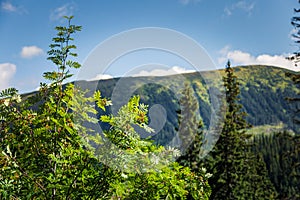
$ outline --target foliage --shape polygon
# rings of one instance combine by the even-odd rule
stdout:
[[[96,122],[88,117],[86,112],[96,113],[96,111],[86,103],[92,102],[92,98],[84,98],[84,93],[75,88],[73,84],[67,84],[64,89],[62,82],[71,76],[69,72],[68,68],[76,68],[80,66],[78,63],[68,60],[68,56],[77,56],[70,51],[77,46],[69,44],[72,39],[71,35],[76,32],[81,30],[81,27],[70,24],[72,17],[68,18],[68,27],[57,27],[57,37],[53,38],[54,44],[50,44],[49,59],[58,67],[57,71],[48,72],[44,73],[44,77],[48,80],[52,81],[50,85],[42,84],[39,93],[27,99],[21,100],[15,89],[9,89],[2,92],[1,115],[1,150],[0,161],[1,159],[0,194],[2,199],[16,199],[21,198],[34,199],[38,198],[49,199],[65,198],[70,199],[79,198],[85,195],[100,195],[96,192],[92,192],[94,187],[91,183],[95,184],[100,180],[96,178],[103,167],[98,165],[90,152],[85,150],[86,141],[82,139],[86,137],[87,129],[74,121],[76,119],[85,119],[91,122]]]
[[[290,78],[286,77],[285,73],[290,71],[285,69],[269,66],[242,66],[232,68],[237,77],[239,77],[240,87],[240,102],[243,106],[242,110],[248,114],[245,117],[246,121],[254,126],[271,125],[283,123],[285,129],[290,129],[296,132],[299,127],[292,121],[293,112],[297,107],[296,103],[292,104],[286,101],[286,97],[296,97],[295,94],[298,90]],[[128,87],[138,88],[134,94],[140,96],[142,102],[150,107],[156,104],[160,104],[165,108],[167,117],[166,122],[161,130],[152,138],[157,144],[166,145],[175,137],[176,133],[175,127],[179,127],[176,111],[180,109],[180,105],[178,97],[181,90],[177,90],[173,89],[173,85],[177,86],[181,84],[182,89],[182,83],[178,81],[181,76],[175,76],[157,77],[143,77],[143,81],[151,83],[138,87],[141,81],[141,77],[135,77],[125,78],[128,83]],[[201,96],[203,88],[207,89],[205,82],[198,73],[185,74],[181,75],[190,83],[190,87],[194,89],[194,95],[200,105],[199,110],[204,126],[209,127],[212,112],[210,104]],[[106,97],[110,97],[114,87],[118,80],[117,78],[108,80],[100,80],[97,89]],[[201,72],[210,81],[214,81],[213,77],[215,77],[216,73],[225,74],[225,70],[219,70],[217,71]],[[87,82],[80,82],[81,88],[91,88],[91,83]],[[221,83],[213,83],[217,86]],[[158,83],[153,85],[153,82]]]
[[[122,175],[110,185],[113,193],[113,198],[132,199],[186,199],[188,196],[194,199],[208,199],[210,192],[210,188],[207,181],[208,177],[204,169],[199,174],[192,173],[188,167],[184,167],[173,161],[173,157],[178,156],[178,151],[171,148],[165,149],[164,147],[154,145],[152,141],[141,140],[138,134],[135,130],[135,126],[139,126],[149,132],[153,130],[145,124],[148,122],[147,113],[147,107],[143,104],[139,103],[139,96],[133,96],[129,101],[127,105],[122,106],[116,116],[110,115],[103,115],[101,118],[102,122],[110,123],[111,128],[104,132],[107,142],[102,143],[103,145],[97,149],[95,153],[101,161],[110,166]]]
[[[202,163],[203,153],[201,148],[202,146],[204,133],[203,130],[203,123],[198,112],[197,116],[197,111],[199,111],[199,107],[197,99],[194,96],[194,91],[188,83],[185,83],[185,87],[182,91],[182,96],[180,100],[181,110],[178,111],[179,119],[179,125],[178,132],[181,143],[181,146],[183,154],[176,160],[184,166],[190,167],[192,171],[196,173],[200,172],[201,168],[203,167]]]
[[[62,83],[72,76],[70,68],[79,68],[80,64],[69,59],[70,55],[76,58],[77,54],[72,51],[77,47],[71,43],[73,34],[81,30],[80,26],[71,25],[71,17],[67,17],[68,27],[56,27],[57,35],[50,46],[49,58],[58,69],[48,72],[44,72],[44,77],[52,83],[48,84],[42,83],[39,92],[29,97],[22,99],[17,90],[12,88],[0,92],[0,172],[0,199],[163,199],[185,199],[189,196],[195,199],[208,199],[210,191],[205,170],[200,174],[195,174],[187,167],[181,166],[171,159],[177,154],[177,150],[154,145],[151,141],[141,139],[135,130],[137,126],[151,132],[152,130],[147,124],[148,120],[147,115],[148,110],[146,105],[141,104],[138,96],[132,97],[127,104],[121,107],[117,115],[101,115],[100,122],[109,124],[110,128],[102,133],[96,132],[91,127],[98,125],[97,112],[93,104],[100,109],[104,110],[113,103],[102,96],[100,91],[96,91],[93,96],[87,96],[88,91],[83,91],[70,83],[65,85]]]
[[[300,29],[299,31],[300,25],[300,17],[297,15],[300,13],[300,9],[298,9],[294,8],[294,13],[296,14],[291,20],[291,24],[294,28],[295,31],[294,32],[292,35],[296,44],[298,45],[300,42]],[[294,52],[292,56],[287,57],[288,60],[294,61],[296,67],[298,62],[299,64],[300,58],[300,53],[298,49],[296,52]],[[298,1],[299,2],[300,4],[300,1]]]
[[[212,194],[210,199],[266,199],[274,199],[276,196],[276,191],[272,190],[272,186],[269,190],[262,190],[262,188],[270,187],[269,182],[260,181],[266,178],[266,174],[262,178],[258,173],[264,165],[259,166],[259,159],[254,159],[248,150],[249,146],[249,139],[250,135],[246,134],[245,130],[250,126],[244,119],[246,114],[242,110],[242,106],[239,102],[239,96],[240,92],[239,87],[239,82],[233,70],[228,62],[225,70],[224,83],[227,104],[226,113],[224,124],[221,134],[214,148],[207,159],[207,165],[208,171],[214,175],[208,180],[212,188]],[[256,189],[260,187],[260,191]]]
[[[295,116],[293,118],[295,124],[300,124],[300,120],[298,115],[299,113],[299,104],[300,100],[299,95],[299,90],[297,90],[296,93],[296,95],[291,96],[287,96],[287,99],[295,105],[294,108],[294,112]],[[295,33],[292,35],[295,40],[295,43],[298,44],[300,43],[299,38],[300,40],[300,29],[299,31],[300,26],[299,21],[300,21],[300,17],[299,16],[295,16],[291,19],[291,23],[292,25],[295,29]],[[287,75],[286,76],[291,79],[295,86],[299,89],[300,77],[299,73],[293,73],[289,72],[285,74]],[[298,51],[293,53],[295,54],[294,55],[287,58],[288,59],[294,61],[294,62],[297,67],[297,63],[299,62],[300,55],[300,52]],[[294,9],[294,11],[297,15],[300,11],[300,9]],[[297,129],[299,128],[298,126]]]
[[[299,75],[295,73],[291,77],[295,84],[291,86],[291,80],[283,76],[284,71],[276,68],[256,66],[231,68],[229,62],[224,74],[224,85],[226,89],[226,99],[228,104],[224,127],[219,141],[211,154],[206,158],[205,163],[200,159],[204,128],[209,122],[210,110],[207,89],[203,80],[194,74],[185,75],[192,84],[186,86],[179,103],[182,105],[178,124],[176,111],[179,106],[173,92],[167,90],[170,79],[174,80],[176,76],[150,81],[158,84],[148,84],[139,90],[142,96],[135,95],[113,115],[109,113],[109,107],[113,102],[103,96],[109,97],[117,80],[106,81],[106,85],[99,83],[99,90],[92,94],[87,90],[83,90],[71,84],[64,84],[72,75],[69,69],[81,67],[79,63],[72,61],[71,57],[76,57],[72,35],[81,30],[80,26],[70,24],[72,17],[67,17],[68,27],[56,27],[57,35],[50,46],[49,59],[57,69],[43,74],[51,84],[42,83],[39,92],[26,96],[19,95],[17,89],[11,88],[1,91],[0,97],[0,199],[209,199],[274,199],[277,195],[274,185],[281,199],[298,198],[299,190],[299,137],[285,133],[266,136],[256,135],[253,140],[245,132],[248,126],[246,120],[257,125],[284,122],[291,128],[293,124],[287,120],[293,108],[297,110],[297,105],[291,105],[283,101],[286,96],[294,95],[299,83]],[[181,133],[183,155],[175,163],[174,158],[179,156],[178,150],[157,145],[148,139],[140,139],[140,130],[152,133],[152,128],[148,126],[148,105],[162,103],[167,110],[168,120],[160,136],[156,137],[158,143],[163,144],[174,136],[175,127],[180,127],[177,131]],[[99,133],[92,127],[98,127],[99,123],[108,127]],[[200,111],[203,123],[199,122],[200,117],[195,114],[195,109]],[[84,89],[88,89],[88,82],[81,85]],[[289,99],[298,102],[297,95]],[[136,78],[131,83],[133,88],[135,83]],[[208,183],[208,178],[212,188],[212,192]],[[246,115],[243,111],[247,111],[250,115]],[[207,166],[209,174],[203,165]],[[203,72],[209,74],[215,72]]]
[[[297,102],[289,103],[286,99],[287,97],[296,98],[295,94],[298,90],[290,78],[285,75],[288,72],[295,73],[282,68],[278,68],[270,66],[242,66],[238,67],[232,67],[237,77],[239,77],[240,87],[240,102],[243,106],[243,111],[247,112],[246,121],[254,126],[273,125],[283,123],[283,129],[292,129],[295,133],[300,127],[294,122],[292,116],[296,115],[297,106],[299,106]],[[149,84],[145,84],[137,89],[134,94],[140,96],[142,102],[150,107],[156,104],[160,104],[165,108],[167,119],[162,129],[152,138],[158,144],[167,145],[171,139],[175,137],[176,133],[175,127],[178,127],[178,121],[176,111],[180,109],[179,101],[176,97],[181,96],[174,93],[181,90],[176,90],[171,87],[170,82],[174,85],[179,85],[180,83],[176,81],[179,77],[177,75],[164,77],[143,77],[144,82],[150,82]],[[196,73],[182,74],[190,84],[194,91],[194,95],[200,105],[199,110],[205,128],[209,126],[212,112],[211,107],[201,95],[203,88],[206,88],[204,80]],[[100,80],[96,89],[101,91],[102,96],[110,98],[119,79]],[[138,88],[137,85],[141,83],[140,77],[125,78],[128,83],[128,87]],[[225,74],[224,70],[217,70],[219,71],[200,72],[211,81],[214,81],[213,77],[218,73]],[[88,89],[93,87],[90,82],[84,81],[79,81],[74,85],[79,85],[84,90]],[[104,114],[100,109],[96,108],[99,114]],[[101,123],[103,129],[107,128],[105,124]],[[87,95],[92,96],[92,92],[88,92]],[[105,114],[109,113],[110,109],[107,109]],[[26,98],[32,94],[23,97]],[[158,83],[153,85],[153,82]],[[215,83],[217,85],[221,83]]]
[[[275,132],[268,134],[261,133],[256,135],[253,139],[255,144],[252,148],[252,151],[257,155],[261,154],[266,163],[268,171],[269,176],[279,194],[279,199],[299,199],[300,190],[299,183],[300,168],[299,164],[300,160],[299,147],[300,143],[300,139],[299,135],[295,135],[284,131],[282,132]]]

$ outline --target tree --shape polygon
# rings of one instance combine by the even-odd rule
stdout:
[[[207,181],[207,176],[205,172],[199,173],[195,173],[185,166],[181,166],[171,159],[178,153],[171,148],[165,149],[164,147],[155,145],[150,141],[140,139],[139,134],[134,130],[134,125],[138,125],[146,130],[151,131],[146,122],[148,121],[147,114],[147,106],[139,103],[139,96],[134,96],[128,103],[121,108],[116,116],[110,115],[101,117],[102,121],[110,124],[111,128],[103,133],[112,141],[106,144],[101,148],[101,152],[108,151],[104,154],[110,158],[114,158],[109,165],[113,167],[115,171],[123,175],[118,179],[114,180],[111,186],[114,198],[135,199],[185,199],[188,197],[192,199],[208,199],[210,192],[210,188]],[[98,156],[102,157],[103,153]]]
[[[199,107],[197,99],[194,96],[194,92],[190,86],[190,84],[186,82],[183,90],[182,91],[182,96],[180,100],[181,110],[177,111],[178,114],[179,128],[176,129],[179,135],[180,143],[182,154],[177,160],[181,165],[185,166],[190,168],[193,173],[203,176],[203,173],[206,173],[206,169],[203,166],[203,160],[202,162],[203,156],[202,145],[204,133],[203,132],[203,124],[201,118],[200,120],[200,115],[197,115],[197,111],[199,111]],[[208,173],[206,176],[208,179],[211,175]]]
[[[290,77],[293,82],[297,88],[298,90],[293,97],[287,97],[287,99],[294,107],[294,114],[293,118],[294,126],[294,131],[299,134],[300,116],[299,117],[300,109],[300,95],[299,91],[300,85],[300,74],[297,72],[291,72],[286,74],[289,78]],[[294,40],[298,47],[299,48],[300,38],[300,16],[299,18],[300,9],[293,8],[295,13],[297,15],[293,17],[292,16],[291,23],[294,28],[295,32],[292,36],[293,36]],[[299,178],[297,174],[298,171],[299,173],[300,167],[300,162],[296,159],[292,159],[292,161],[289,167],[291,169],[287,170],[284,170],[284,174],[290,172],[289,176],[293,177],[293,182]],[[288,151],[284,153],[286,153],[288,157],[294,158],[295,156],[300,154],[300,143],[298,139],[295,139],[298,137],[293,137],[293,148],[292,146],[293,151]],[[300,53],[299,49],[298,49],[293,55],[287,58],[288,59],[294,61],[296,67],[300,60]],[[290,194],[286,194],[286,191],[282,192],[285,194],[279,194],[282,196],[293,195],[291,194],[297,193],[298,188],[294,189],[292,185],[292,187],[288,188]],[[287,189],[281,186],[279,187],[282,188]],[[294,140],[296,141],[298,142],[294,142]],[[297,2],[300,3],[300,1]],[[293,188],[294,190],[292,191]]]
[[[0,125],[1,151],[0,158],[1,162],[0,191],[1,198],[6,199],[13,199],[22,198],[33,199],[37,198],[50,199],[61,199],[59,198],[71,199],[83,197],[87,195],[95,196],[102,195],[101,191],[93,191],[94,186],[101,185],[104,189],[108,186],[107,181],[103,177],[99,178],[99,171],[106,172],[104,167],[96,164],[99,163],[90,152],[84,149],[88,145],[84,138],[87,136],[87,129],[74,119],[81,119],[95,123],[98,121],[89,117],[87,113],[95,113],[95,110],[87,103],[91,103],[93,99],[84,97],[84,93],[79,90],[72,84],[63,85],[63,81],[67,80],[71,75],[68,69],[75,68],[79,68],[80,64],[69,59],[70,56],[78,56],[71,51],[77,47],[70,42],[73,40],[72,35],[81,30],[81,26],[77,26],[70,24],[72,17],[66,17],[68,21],[68,27],[56,27],[57,32],[57,36],[52,39],[54,43],[50,45],[51,50],[48,51],[49,59],[55,64],[56,70],[44,73],[44,77],[52,83],[48,84],[42,83],[39,92],[22,100],[16,89],[8,89],[1,92],[1,120]]]
[[[226,96],[227,108],[224,125],[220,136],[213,150],[211,155],[214,160],[212,171],[214,175],[210,180],[212,184],[212,194],[211,199],[232,199],[236,198],[235,189],[239,182],[239,178],[242,174],[242,162],[244,158],[244,153],[246,149],[246,139],[248,139],[243,129],[247,128],[247,124],[244,119],[245,113],[241,111],[241,106],[242,105],[238,104],[239,87],[237,78],[234,74],[233,70],[230,66],[230,64],[228,61],[225,71],[226,75],[223,78]]]
[[[293,26],[295,31],[294,32],[292,35],[292,36],[294,39],[296,44],[298,45],[300,42],[300,16],[298,16],[296,15],[300,13],[300,9],[298,9],[294,8],[294,13],[295,11],[296,16],[292,17],[291,21],[291,25]],[[299,64],[300,60],[300,54],[299,50],[295,52],[294,52],[292,56],[287,57],[287,59],[293,61],[295,64],[296,67],[298,62]],[[300,2],[299,0],[298,0],[299,4]]]
[[[148,110],[146,105],[139,103],[139,97],[134,95],[126,105],[121,107],[117,115],[103,115],[97,120],[95,105],[104,110],[113,103],[109,100],[102,97],[100,91],[96,91],[93,96],[87,96],[87,91],[82,91],[71,83],[64,84],[71,76],[70,69],[79,68],[80,64],[71,60],[70,56],[76,57],[78,55],[72,51],[77,47],[71,43],[73,40],[72,35],[81,30],[80,26],[71,25],[72,17],[66,17],[68,23],[67,27],[56,26],[57,34],[53,41],[48,52],[49,58],[57,69],[43,74],[50,84],[41,83],[39,92],[23,98],[16,89],[10,88],[0,92],[0,199],[6,199],[158,199],[185,199],[188,195],[195,199],[208,199],[210,192],[209,187],[205,173],[199,175],[191,172],[189,168],[181,166],[171,159],[177,151],[154,145],[152,141],[141,140],[134,127],[139,126],[147,131],[152,131],[147,125],[148,120],[147,115]],[[85,125],[92,124],[98,125],[99,121],[110,124],[110,129],[99,134]]]
[[[188,166],[191,170],[197,173],[202,170],[201,164],[202,154],[203,153],[201,149],[204,134],[203,131],[203,123],[200,118],[200,114],[197,115],[199,108],[198,101],[194,96],[194,92],[191,87],[189,83],[185,83],[185,87],[182,91],[182,96],[180,100],[181,110],[177,111],[178,115],[179,127],[177,130],[181,144],[182,155],[176,160],[184,166]]]
[[[265,134],[256,134],[253,139],[256,145],[252,146],[253,152],[257,155],[262,155],[263,159],[267,161],[266,163],[269,173],[270,180],[272,181],[277,190],[279,194],[278,199],[300,199],[300,187],[299,182],[300,170],[299,166],[300,156],[299,152],[297,151],[297,147],[300,142],[300,136],[286,131],[277,133],[276,132]]]
[[[299,115],[300,111],[300,104],[299,106],[300,99],[300,95],[299,91],[300,85],[300,74],[298,73],[289,72],[286,75],[291,78],[291,79],[297,87],[298,91],[296,93],[294,97],[288,97],[287,99],[294,104],[295,112],[294,121],[296,125],[299,125],[300,123],[300,119]],[[294,37],[294,42],[298,45],[298,49],[299,48],[300,40],[300,19],[299,12],[300,14],[300,9],[298,9],[294,8],[294,11],[295,15],[291,20],[291,24],[294,28],[295,31],[294,32],[292,35],[293,39]],[[292,56],[287,57],[287,59],[293,61],[296,67],[297,66],[300,61],[300,53],[299,49],[298,50],[294,52]],[[299,127],[295,126],[294,131],[299,132]],[[299,2],[300,4],[300,1],[298,1]]]
[[[212,151],[207,159],[207,165],[208,171],[214,175],[208,180],[212,188],[212,194],[210,199],[262,199],[262,196],[268,196],[268,199],[275,198],[274,191],[268,192],[267,190],[267,194],[256,194],[255,187],[264,187],[258,183],[262,180],[254,179],[259,177],[257,174],[259,166],[256,166],[255,163],[260,160],[255,160],[252,155],[249,154],[249,144],[250,135],[245,133],[249,125],[245,120],[246,113],[242,111],[242,106],[239,102],[239,96],[240,92],[238,79],[234,74],[234,70],[230,67],[230,62],[228,62],[225,71],[225,75],[223,78],[225,90],[227,107],[224,124],[220,137]]]

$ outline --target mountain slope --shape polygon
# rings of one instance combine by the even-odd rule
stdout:
[[[176,112],[180,109],[179,99],[181,90],[184,82],[188,82],[194,90],[200,106],[199,111],[206,127],[209,127],[212,112],[211,103],[212,100],[209,92],[217,88],[222,90],[222,83],[221,79],[214,79],[218,75],[223,76],[224,70],[217,70],[206,72],[174,75],[162,77],[129,77],[119,78],[89,82],[85,81],[79,81],[75,83],[84,89],[100,90],[104,96],[112,98],[115,108],[112,112],[116,111],[121,105],[126,103],[130,96],[136,94],[140,95],[143,103],[148,104],[151,112],[151,107],[155,108],[153,113],[161,113],[159,121],[152,118],[153,124],[157,130],[158,134],[154,136],[154,139],[161,144],[166,144],[171,140],[175,133],[175,129],[178,125]],[[250,123],[255,126],[283,124],[286,129],[296,130],[297,128],[293,122],[293,109],[296,105],[289,103],[285,98],[295,96],[297,89],[290,79],[285,74],[290,71],[285,69],[269,66],[262,66],[256,65],[254,66],[242,66],[234,68],[236,75],[240,81],[241,85],[241,93],[240,98],[243,106],[248,115],[246,119]],[[158,124],[163,120],[167,121],[163,124]],[[164,114],[166,112],[166,119]],[[145,137],[150,135],[143,135]]]

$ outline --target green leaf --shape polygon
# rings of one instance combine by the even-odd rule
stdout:
[[[13,96],[18,94],[18,90],[14,88],[8,88],[6,89],[5,89],[0,92],[0,98],[12,97]]]
[[[102,115],[100,118],[101,121],[107,123],[111,123],[113,119],[112,116]]]

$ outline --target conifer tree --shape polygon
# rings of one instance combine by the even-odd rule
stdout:
[[[236,198],[234,191],[237,186],[239,182],[239,178],[242,174],[242,161],[244,157],[243,153],[246,149],[245,132],[242,130],[247,127],[247,123],[244,119],[245,113],[241,111],[241,106],[238,102],[238,96],[240,92],[239,88],[239,84],[237,78],[234,74],[233,70],[230,66],[230,64],[228,61],[225,71],[226,75],[223,78],[226,96],[227,108],[225,119],[224,126],[219,139],[216,144],[216,145],[211,154],[214,163],[212,168],[213,176],[210,180],[212,187],[212,192],[211,199],[232,199]]]
[[[293,37],[296,44],[299,45],[300,41],[300,17],[298,16],[300,12],[300,9],[293,8],[296,15],[291,19],[291,24],[294,28],[295,32],[292,36]],[[294,97],[287,97],[287,99],[295,104],[295,115],[297,115],[293,119],[296,124],[300,124],[300,120],[299,116],[297,116],[298,113],[299,115],[299,104],[300,100],[299,93],[300,95],[299,91]],[[291,78],[292,82],[293,81],[297,88],[299,88],[300,86],[300,74],[298,73],[296,73],[288,72],[286,75]],[[287,57],[287,59],[293,61],[296,67],[300,61],[300,52],[299,50],[295,52],[291,56]],[[296,128],[294,131],[298,132],[297,127]],[[300,1],[298,1],[299,2],[300,4]]]
[[[291,79],[298,89],[297,93],[292,97],[287,97],[287,100],[291,103],[293,103],[294,109],[294,114],[293,119],[294,123],[293,130],[297,133],[299,133],[300,121],[300,115],[299,117],[300,109],[300,94],[299,90],[300,86],[300,74],[297,72],[290,72],[286,74],[286,75],[291,78]],[[300,9],[294,8],[294,11],[295,15],[291,20],[291,24],[294,28],[295,32],[292,36],[293,36],[294,40],[298,47],[299,49],[300,39],[300,19],[299,12],[300,14]],[[300,50],[298,49],[297,51],[293,53],[294,54],[286,59],[292,60],[295,64],[296,67],[300,61]],[[293,157],[294,155],[293,154],[299,155],[300,153],[300,143],[296,142],[295,144],[294,142],[294,152],[289,152],[289,157]],[[295,160],[293,160],[293,162],[290,168],[291,171],[296,172],[300,170],[300,165],[299,161]],[[298,192],[296,191],[292,191],[291,194],[296,193]],[[298,0],[299,5],[300,1]]]
[[[291,20],[291,24],[294,28],[295,31],[294,32],[292,35],[296,44],[299,44],[300,42],[300,19],[299,12],[300,14],[300,9],[294,8],[294,11],[295,15]],[[300,54],[299,50],[295,52],[291,56],[287,57],[287,59],[293,61],[295,64],[296,67],[299,62],[300,62]],[[299,4],[300,2],[299,0],[298,0]]]
[[[256,145],[252,148],[253,152],[257,155],[262,154],[265,160],[267,160],[267,167],[269,170],[269,175],[270,179],[273,183],[279,194],[279,199],[300,199],[300,188],[299,181],[300,171],[299,167],[295,166],[300,160],[300,155],[296,148],[300,141],[300,135],[290,133],[286,131],[282,132],[277,132],[265,134],[258,134],[254,136],[254,140]]]
[[[262,180],[255,179],[254,175],[257,179],[257,170],[260,166],[256,165],[256,161],[253,156],[249,153],[249,144],[250,135],[246,134],[246,130],[249,126],[245,119],[246,113],[242,111],[242,106],[239,102],[239,96],[240,92],[238,79],[235,74],[228,61],[225,71],[225,75],[223,78],[225,90],[227,107],[224,124],[221,134],[214,148],[207,159],[208,172],[213,174],[209,181],[212,189],[212,194],[210,199],[263,199],[262,194],[256,194],[255,188],[254,186]],[[273,198],[273,189],[270,194],[266,194],[269,198],[267,199]],[[259,187],[264,187],[260,185]]]
[[[178,162],[185,166],[189,166],[192,171],[196,172],[201,169],[201,163],[202,153],[201,149],[203,137],[203,123],[199,115],[196,114],[199,109],[198,101],[194,96],[194,92],[191,87],[189,83],[185,83],[185,87],[182,91],[182,96],[180,100],[181,110],[178,111],[179,125],[178,131],[181,142],[182,151],[183,151],[182,155],[178,158]]]

